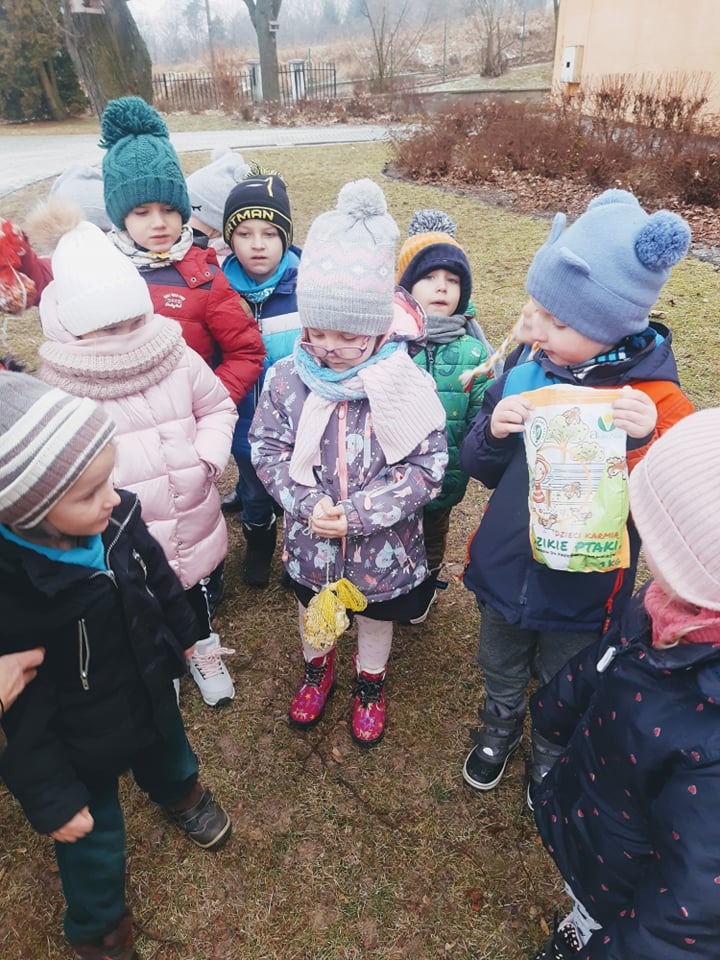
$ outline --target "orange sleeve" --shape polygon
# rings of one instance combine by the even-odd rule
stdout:
[[[687,416],[694,411],[694,406],[678,385],[670,381],[660,380],[658,381],[640,381],[632,383],[633,388],[642,390],[655,404],[658,415],[656,426],[652,436],[649,442],[640,447],[628,451],[627,455],[628,467],[630,472],[647,452],[651,445],[677,422]]]

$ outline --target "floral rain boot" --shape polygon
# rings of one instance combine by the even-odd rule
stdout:
[[[303,680],[291,703],[289,710],[289,718],[291,725],[302,728],[310,728],[319,722],[323,715],[327,701],[335,690],[335,662],[336,648],[333,647],[328,653],[305,662],[305,668]]]

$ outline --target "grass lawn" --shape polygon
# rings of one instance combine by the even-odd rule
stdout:
[[[230,519],[231,544],[226,571],[226,597],[216,624],[223,642],[238,652],[227,662],[237,684],[237,699],[217,713],[204,706],[191,681],[183,681],[181,706],[206,779],[232,813],[235,833],[228,846],[214,857],[189,846],[127,779],[122,783],[128,830],[128,900],[136,915],[139,954],[147,960],[384,960],[446,958],[453,960],[521,960],[544,940],[553,910],[564,902],[554,867],[540,845],[524,800],[524,754],[518,750],[501,785],[489,795],[475,794],[463,785],[461,770],[483,685],[474,661],[479,617],[472,597],[459,582],[466,540],[479,520],[486,492],[474,482],[463,504],[455,510],[445,573],[451,582],[424,626],[397,629],[388,678],[389,730],[381,746],[367,753],[353,746],[348,729],[353,633],[339,642],[339,687],[320,726],[305,734],[288,728],[286,710],[302,671],[294,599],[279,587],[279,562],[270,589],[260,592],[244,587],[239,574],[243,548],[235,520]],[[523,303],[525,273],[535,250],[548,234],[548,222],[484,205],[471,197],[381,178],[388,144],[247,151],[286,175],[300,245],[314,216],[333,205],[339,188],[350,179],[369,176],[381,183],[403,235],[414,209],[432,206],[447,209],[457,221],[457,235],[472,261],[477,315],[491,341],[500,341]],[[0,805],[0,956],[5,960],[57,960],[68,955],[61,931],[63,903],[49,839],[34,835],[13,799],[2,791]],[[720,341],[717,319],[720,279],[710,265],[688,259],[676,268],[656,309],[671,328],[684,386],[698,407],[720,403],[717,375]],[[4,346],[34,364],[40,337],[36,310],[6,320]],[[49,186],[40,184],[3,199],[3,215],[19,219]],[[187,172],[209,159],[194,153],[185,158]],[[231,467],[222,481],[226,491],[235,480]]]

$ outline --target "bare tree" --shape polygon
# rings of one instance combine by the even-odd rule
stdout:
[[[63,3],[63,22],[68,50],[94,110],[99,117],[109,99],[136,93],[151,103],[152,99],[151,61],[147,49],[125,0],[103,0],[104,10],[102,14],[72,13],[70,3]]]
[[[432,5],[428,4],[422,22],[412,27],[408,24],[408,15],[411,11],[416,12],[412,6],[410,0],[400,0],[400,4],[387,0],[361,0],[360,12],[369,22],[372,38],[375,74],[378,90],[384,91],[392,77],[403,70],[412,59],[428,28],[432,12]]]
[[[276,35],[277,24],[282,0],[243,0],[250,14],[251,21],[257,37],[258,50],[262,80],[263,98],[269,100],[277,102],[280,98],[279,74]]]
[[[523,0],[474,0],[475,21],[477,25],[481,43],[480,56],[480,69],[483,76],[494,77],[502,75],[507,68],[507,51],[515,42],[517,35],[517,20],[523,8]]]

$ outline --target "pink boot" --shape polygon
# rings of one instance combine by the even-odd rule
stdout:
[[[310,728],[319,722],[322,717],[327,701],[334,691],[335,687],[335,647],[326,654],[305,662],[305,669],[303,681],[292,701],[289,710],[289,720],[292,725],[303,728]]]
[[[353,704],[351,728],[351,734],[356,743],[362,747],[368,748],[376,745],[383,738],[386,722],[386,708],[384,687],[386,675],[386,669],[374,675],[363,671],[357,672],[357,655],[354,655],[354,663],[356,678],[356,684],[353,690]]]

